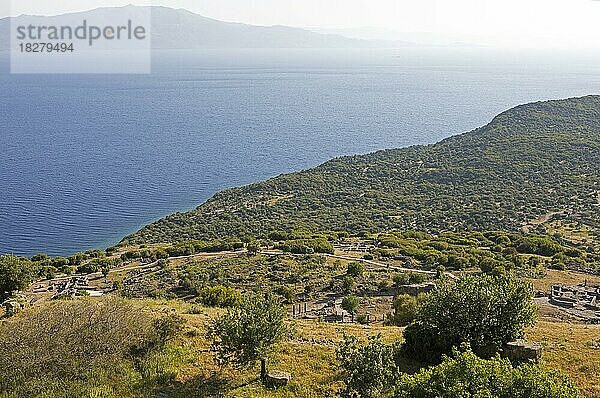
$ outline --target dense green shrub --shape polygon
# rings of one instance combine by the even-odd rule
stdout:
[[[367,344],[362,344],[357,338],[345,336],[344,342],[337,348],[337,358],[343,373],[345,388],[341,395],[350,398],[358,397],[367,398],[375,398],[389,396],[400,375],[394,359],[397,346],[384,345],[380,336],[369,338]]]
[[[296,254],[302,254],[325,253],[333,254],[334,251],[333,246],[327,239],[323,238],[317,238],[315,239],[299,239],[286,241],[281,245],[277,246],[277,248],[286,252]]]
[[[350,276],[347,275],[343,277],[342,282],[342,292],[346,294],[350,293],[355,290],[356,286],[356,282],[355,279]]]
[[[405,273],[398,273],[393,276],[393,280],[394,284],[396,287],[405,286],[410,284],[410,279],[409,274]]]
[[[13,292],[26,288],[33,280],[38,271],[29,259],[8,255],[5,256],[0,256],[0,302],[11,296]]]
[[[347,275],[351,277],[355,277],[356,278],[361,276],[364,272],[364,265],[360,262],[358,262],[354,261],[356,262],[351,262],[348,264],[347,271]]]
[[[394,393],[394,398],[478,398],[482,397],[491,398],[582,398],[581,394],[566,377],[558,373],[549,371],[534,365],[525,365],[515,369],[508,360],[504,360],[497,357],[487,360],[481,359],[472,352],[468,351],[463,353],[455,352],[452,358],[446,357],[440,365],[424,370],[414,375],[402,375]]]
[[[561,373],[547,370],[537,365],[524,365],[514,368],[510,361],[496,356],[489,359],[482,359],[464,345],[463,352],[453,351],[452,357],[444,356],[440,365],[422,369],[415,374],[403,373],[403,369],[411,369],[413,365],[400,355],[402,350],[399,344],[385,345],[379,336],[369,338],[368,342],[364,343],[353,337],[346,337],[337,350],[337,359],[340,365],[345,388],[340,395],[350,398],[507,398],[583,398],[577,388]]]
[[[529,236],[521,238],[519,243],[517,249],[520,253],[535,254],[543,256],[551,257],[558,253],[561,253],[563,250],[562,246],[548,237]]]
[[[397,296],[394,300],[392,306],[394,311],[391,318],[387,322],[388,324],[398,326],[406,326],[413,322],[417,318],[419,306],[426,298],[426,295],[422,294],[417,296],[403,295]]]
[[[357,309],[361,302],[360,298],[352,295],[353,296],[348,296],[343,298],[341,305],[342,309],[346,311],[351,314],[355,314]]]
[[[442,280],[419,306],[416,321],[405,329],[405,351],[407,356],[418,360],[434,361],[440,358],[442,354],[449,354],[453,348],[468,342],[478,355],[487,356],[493,355],[506,343],[522,337],[525,327],[531,326],[534,322],[536,310],[532,300],[533,294],[533,287],[510,277],[474,276],[466,276],[457,281]]]
[[[219,307],[223,308],[237,306],[240,302],[242,297],[240,292],[234,288],[219,285],[217,286],[205,287],[199,291],[199,299],[204,305],[212,307]]]
[[[294,303],[297,299],[297,296],[295,291],[293,287],[289,286],[285,286],[281,285],[282,286],[277,286],[274,290],[275,293],[280,296],[285,300],[285,303],[290,304]]]

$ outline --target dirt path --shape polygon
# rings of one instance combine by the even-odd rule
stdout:
[[[380,263],[375,261],[332,254],[321,254],[326,257],[345,260],[348,261],[355,261],[374,266],[381,268],[392,270],[400,272],[411,272],[424,274],[429,275],[436,275],[436,272],[407,268]],[[288,253],[277,251],[262,251],[261,254],[270,255],[284,255]],[[458,279],[457,276],[449,272],[445,272],[445,275],[452,279]]]
[[[358,261],[366,264],[373,265],[378,267],[392,270],[400,272],[411,272],[424,274],[429,275],[436,275],[437,273],[433,271],[420,270],[416,269],[400,267],[381,263],[370,260],[362,259],[358,259],[350,257],[336,255],[324,254],[328,257],[352,261]],[[458,279],[458,277],[453,274],[449,272],[443,273],[452,279]]]
[[[400,272],[411,272],[425,274],[431,276],[437,273],[433,271],[428,271],[409,268],[380,263],[375,261],[332,254],[322,254],[330,258],[340,259],[348,261],[355,261],[377,267]],[[231,251],[212,253],[200,253],[187,256],[171,257],[167,260],[184,260],[194,258],[207,258],[219,256],[237,256],[249,253],[245,249],[238,251]],[[134,265],[127,265],[111,269],[110,272],[126,272],[155,267],[160,261],[155,261],[151,263]],[[49,280],[42,280],[34,282],[29,289],[30,291],[35,285],[55,283],[68,280],[77,275],[59,277]],[[285,255],[290,254],[280,251],[266,250],[259,253],[266,255]],[[102,272],[95,273],[85,275],[93,278],[102,276]],[[458,277],[449,272],[444,272],[450,279],[458,279]]]

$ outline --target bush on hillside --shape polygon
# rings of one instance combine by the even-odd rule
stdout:
[[[384,344],[381,340],[381,336],[371,337],[366,344],[362,344],[359,340],[354,337],[345,336],[344,342],[337,348],[337,358],[342,369],[345,388],[342,393],[342,397],[352,398],[354,397],[371,398],[387,396],[391,393],[400,375],[394,359],[398,347]]]
[[[205,306],[226,308],[235,306],[239,304],[242,298],[241,293],[234,288],[226,287],[219,285],[218,286],[206,287],[200,290],[199,295],[199,299]]]
[[[342,371],[342,378],[345,386],[341,396],[347,398],[481,398],[583,398],[577,388],[560,372],[550,371],[537,365],[524,365],[514,368],[509,360],[497,356],[488,360],[480,358],[465,345],[462,353],[455,349],[451,357],[445,356],[439,365],[422,369],[418,373],[412,374],[403,373],[403,369],[411,366],[399,353],[402,347],[397,344],[385,345],[379,336],[370,338],[366,343],[352,337],[346,337],[337,350],[337,358]]]
[[[178,351],[167,345],[181,329],[183,320],[172,317],[155,319],[152,314],[122,300],[111,298],[98,300],[56,301],[37,308],[33,308],[23,312],[0,325],[0,396],[19,397],[86,398],[94,395],[94,391],[104,391],[102,397],[138,396],[144,388],[155,388],[172,379],[175,375],[170,366],[180,360]]]
[[[404,348],[406,355],[416,360],[437,362],[443,354],[449,354],[454,347],[459,347],[464,343],[470,344],[476,354],[486,357],[492,356],[500,350],[504,344],[523,337],[524,329],[534,323],[536,310],[532,300],[533,296],[533,287],[511,277],[482,275],[484,276],[466,276],[457,281],[441,280],[418,308],[416,322],[407,327],[404,334],[406,342]]]
[[[424,370],[414,375],[402,375],[394,393],[394,398],[467,398],[471,397],[502,398],[582,398],[581,394],[565,376],[559,373],[546,370],[536,365],[526,365],[514,368],[508,360],[495,357],[490,360],[485,360],[478,357],[471,350],[461,353],[455,352],[453,358],[445,357],[440,365]]]

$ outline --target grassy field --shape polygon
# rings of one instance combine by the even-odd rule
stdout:
[[[556,322],[545,322],[541,321],[526,334],[529,339],[543,343],[544,351],[541,364],[549,368],[561,370],[567,374],[588,398],[595,398],[600,397],[600,359],[600,327]]]
[[[227,369],[221,370],[214,365],[207,341],[203,337],[209,320],[219,314],[219,310],[194,307],[195,314],[188,314],[193,307],[176,301],[148,302],[156,310],[163,311],[166,307],[183,314],[188,321],[187,334],[183,341],[185,356],[178,370],[177,382],[173,386],[169,396],[180,398],[195,396],[206,396],[246,398],[289,397],[331,397],[342,388],[335,358],[335,347],[343,338],[344,334],[356,336],[360,338],[381,334],[385,341],[390,342],[402,339],[402,329],[377,325],[366,326],[333,324],[304,320],[293,321],[294,335],[290,341],[283,344],[271,369],[289,371],[293,376],[291,384],[285,389],[274,391],[264,389],[258,380],[258,369],[238,370]],[[543,343],[544,350],[541,365],[565,372],[588,398],[600,398],[600,387],[597,382],[600,378],[600,327],[560,322],[539,321],[537,325],[527,331],[527,339]]]
[[[552,285],[576,285],[583,284],[586,282],[590,285],[600,285],[600,276],[588,275],[571,271],[567,271],[547,270],[547,274],[544,278],[534,279],[525,279],[532,283],[537,291],[549,292]]]
[[[177,376],[167,392],[169,398],[206,397],[258,397],[296,397],[305,398],[334,396],[342,387],[341,379],[335,356],[336,347],[347,334],[365,339],[369,336],[381,335],[386,343],[402,340],[402,328],[385,327],[380,323],[369,325],[327,323],[314,320],[289,320],[294,332],[290,340],[282,344],[276,357],[269,369],[286,371],[292,373],[292,381],[287,388],[276,391],[264,389],[258,379],[259,369],[220,369],[214,364],[208,341],[205,337],[208,323],[224,310],[208,308],[179,299],[129,299],[155,314],[176,313],[182,315],[187,321],[183,335],[176,343],[169,355],[171,369]],[[600,386],[597,382],[600,378],[600,326],[591,326],[565,321],[563,317],[541,311],[539,321],[536,326],[527,330],[527,340],[543,343],[544,351],[541,363],[545,367],[562,371],[568,375],[588,398],[600,398]],[[268,267],[254,268],[260,276],[259,281],[272,282],[269,278],[277,278],[279,283],[285,284],[292,275],[302,275],[319,285],[318,274],[326,269],[330,272],[343,273],[347,264],[330,259],[321,263],[310,262],[306,264],[283,256],[276,265],[284,265],[279,273],[270,272]],[[600,286],[600,278],[574,272],[549,270],[544,278],[530,280],[538,291],[548,291],[553,284],[575,285],[586,282]],[[229,264],[230,260],[223,258],[208,258],[201,261],[220,266]],[[109,282],[122,281],[128,273],[116,271],[110,274]],[[242,272],[238,266],[235,270],[241,280],[251,280],[250,268]],[[98,283],[104,283],[104,278],[98,277]],[[370,269],[363,278],[370,277]],[[186,270],[194,269],[187,263]],[[248,289],[255,286],[249,282]]]

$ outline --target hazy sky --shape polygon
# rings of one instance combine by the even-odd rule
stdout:
[[[277,24],[304,27],[344,28],[359,27],[378,27],[404,32],[429,32],[472,36],[491,43],[510,46],[587,47],[600,48],[600,0],[594,0],[152,0],[152,4],[186,9],[217,19],[263,25],[273,25]],[[13,0],[12,15],[23,13],[34,14],[55,14],[112,5],[149,4],[143,0],[65,0],[59,1],[37,0]],[[0,14],[9,15],[6,7]]]

